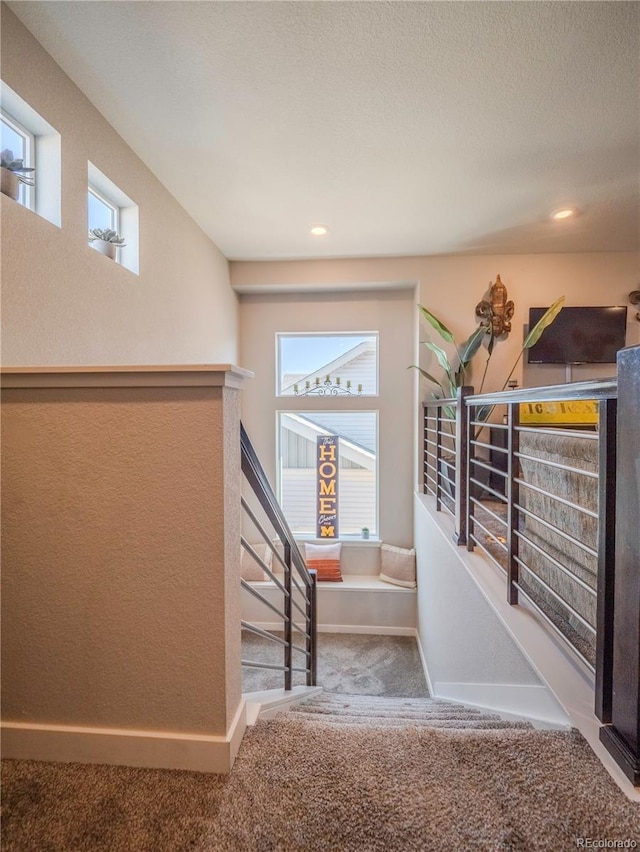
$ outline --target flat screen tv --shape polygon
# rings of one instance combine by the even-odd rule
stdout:
[[[564,307],[553,322],[543,333],[540,339],[528,351],[528,364],[601,364],[616,363],[616,353],[625,346],[626,322],[627,308],[623,306],[597,306],[595,307]],[[548,308],[534,307],[529,310],[529,328],[533,328]]]

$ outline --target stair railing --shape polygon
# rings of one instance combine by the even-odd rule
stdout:
[[[242,659],[242,665],[247,668],[270,669],[284,672],[284,690],[292,690],[293,672],[304,673],[307,686],[315,686],[317,679],[317,632],[316,573],[308,570],[279,503],[243,425],[241,423],[241,465],[245,481],[262,511],[264,523],[245,497],[240,498],[244,516],[255,529],[271,552],[282,573],[268,566],[243,534],[240,545],[262,570],[277,591],[276,603],[271,595],[262,594],[261,587],[241,578],[241,588],[268,609],[270,619],[275,614],[282,627],[282,631],[275,631],[245,620],[241,621],[241,628],[282,647],[284,661],[280,664]],[[301,638],[294,641],[294,634]],[[268,522],[272,534],[266,527]]]
[[[506,596],[510,604],[524,603],[549,628],[567,644],[594,678],[594,715],[602,722],[601,739],[633,783],[640,784],[640,590],[640,535],[638,531],[638,447],[640,443],[640,346],[621,350],[616,378],[475,395],[462,388],[456,400],[428,400],[424,409],[423,491],[436,497],[436,508],[453,516],[457,544],[478,549],[505,573]],[[570,429],[525,422],[543,411],[542,403],[552,403],[570,413],[584,407],[589,400],[598,415],[591,426]],[[558,459],[550,449],[556,441],[566,446],[567,454]],[[616,515],[626,511],[626,522],[616,524]],[[622,418],[617,414],[621,400],[626,409]],[[626,448],[625,461],[618,459],[621,447]]]

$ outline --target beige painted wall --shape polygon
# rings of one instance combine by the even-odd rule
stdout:
[[[2,668],[3,722],[225,736],[240,703],[239,555],[240,515],[239,389],[226,387],[81,387],[73,388],[4,389],[2,426],[3,470],[2,527],[3,531]]]
[[[429,352],[417,342],[430,338],[446,346],[419,317],[414,303],[420,302],[441,318],[461,341],[475,328],[475,306],[499,272],[516,307],[511,336],[496,346],[484,390],[500,389],[521,348],[529,306],[545,306],[562,294],[571,305],[627,304],[627,294],[638,285],[640,257],[637,253],[463,256],[270,262],[231,262],[231,282],[241,295],[241,362],[257,374],[243,401],[243,418],[271,475],[275,464],[274,337],[275,331],[338,328],[377,328],[372,323],[382,322],[388,344],[381,348],[380,359],[384,385],[391,393],[380,398],[381,422],[388,425],[380,429],[380,518],[382,539],[400,544],[412,541],[410,495],[417,483],[419,446],[412,436],[419,434],[418,403],[430,394],[432,386],[407,372],[406,365],[416,363],[438,376],[440,369]],[[514,376],[529,387],[565,382],[564,366],[528,366],[521,362]],[[572,381],[613,375],[614,365],[572,367]],[[640,325],[628,309],[627,345],[640,341]],[[385,288],[415,284],[413,290],[390,290]],[[335,292],[346,285],[355,291],[347,295]],[[415,450],[415,461],[407,449],[410,445]],[[390,305],[403,305],[399,314]],[[479,370],[471,379],[479,384]]]
[[[336,331],[379,331],[380,397],[333,398],[329,406],[335,409],[378,410],[380,539],[399,546],[412,546],[413,536],[412,486],[413,470],[413,373],[406,368],[414,361],[413,331],[416,312],[414,290],[410,289],[377,293],[375,297],[367,293],[297,294],[245,295],[240,300],[241,363],[256,374],[243,393],[242,414],[244,424],[272,483],[275,488],[276,411],[281,410],[317,410],[320,406],[314,397],[303,398],[275,397],[276,355],[275,332]]]
[[[484,255],[273,262],[232,262],[231,267],[231,285],[240,292],[276,288],[294,293],[333,287],[344,284],[356,287],[402,282],[418,282],[418,300],[443,320],[460,340],[468,336],[475,326],[474,307],[499,272],[516,307],[512,332],[508,339],[499,343],[492,359],[486,390],[493,390],[501,386],[520,349],[529,307],[547,305],[560,295],[566,295],[566,305],[626,305],[628,292],[637,288],[640,277],[640,253],[584,253],[576,254]],[[532,367],[527,369],[525,384],[535,386],[565,381],[564,367]],[[573,368],[572,380],[612,375],[613,366],[597,367],[584,366]],[[640,341],[640,324],[633,317],[635,311],[628,310],[627,346]],[[420,364],[431,372],[439,369],[422,346]],[[420,328],[420,340],[426,339],[428,326],[424,322]],[[519,384],[523,382],[521,367],[516,374]],[[426,382],[420,392],[423,399],[427,392]],[[325,297],[330,303],[333,294],[329,291]]]
[[[237,361],[237,299],[229,287],[228,264],[223,255],[3,3],[2,13],[1,74],[4,81],[62,135],[62,225],[61,229],[3,195],[1,199],[2,227],[2,360],[4,365],[233,363]],[[102,256],[87,245],[87,163],[89,159],[139,206],[140,276]],[[185,171],[185,180],[193,179],[193,175]]]

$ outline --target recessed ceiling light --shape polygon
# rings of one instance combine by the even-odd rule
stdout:
[[[323,236],[327,234],[329,229],[328,226],[319,224],[317,225],[313,225],[310,230],[310,233],[315,236]]]
[[[562,220],[570,218],[574,216],[576,212],[575,209],[569,208],[562,208],[552,212],[551,218],[555,220]]]

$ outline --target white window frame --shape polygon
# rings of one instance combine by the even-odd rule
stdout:
[[[125,240],[125,244],[117,252],[117,263],[134,274],[139,275],[139,207],[110,178],[96,167],[92,162],[87,161],[87,189],[97,198],[105,203],[112,209],[117,211],[116,225],[113,229]]]
[[[89,182],[88,189],[88,194],[92,195],[100,202],[111,210],[112,220],[111,229],[120,235],[120,208],[103,193],[98,190]]]
[[[380,379],[379,358],[379,331],[366,331],[324,331],[302,332],[277,332],[275,341],[276,351],[275,363],[276,369],[275,381],[276,397],[286,399],[299,398],[294,395],[282,393],[281,382],[281,350],[280,341],[284,338],[322,338],[337,337],[341,338],[350,337],[358,338],[369,337],[375,338],[376,344],[376,377],[375,392],[364,394],[358,398],[374,399],[380,395],[379,383]],[[337,397],[325,397],[317,396],[318,399],[335,400]],[[347,399],[348,394],[342,398]]]
[[[376,418],[375,474],[375,534],[371,534],[371,542],[379,541],[380,529],[380,463],[379,456],[380,434],[380,412],[375,406],[380,394],[379,343],[379,331],[367,330],[333,331],[310,331],[276,332],[275,337],[276,358],[275,397],[282,402],[283,408],[276,411],[276,486],[278,498],[282,502],[282,466],[281,425],[282,415],[295,414],[311,417],[324,411],[351,413],[374,413]],[[281,393],[281,350],[280,341],[284,338],[314,338],[341,337],[352,337],[357,338],[373,337],[376,341],[376,378],[375,393],[359,394],[319,395],[302,393],[298,396]],[[336,541],[361,541],[361,535],[357,533],[340,533]],[[316,540],[315,533],[293,532],[298,540]],[[316,539],[326,543],[329,539]]]
[[[36,152],[35,135],[19,121],[2,107],[0,107],[0,114],[2,119],[13,131],[24,139],[24,149],[23,165],[27,168],[36,168]],[[20,182],[20,194],[18,200],[19,203],[31,210],[35,210],[35,186],[31,186]]]

